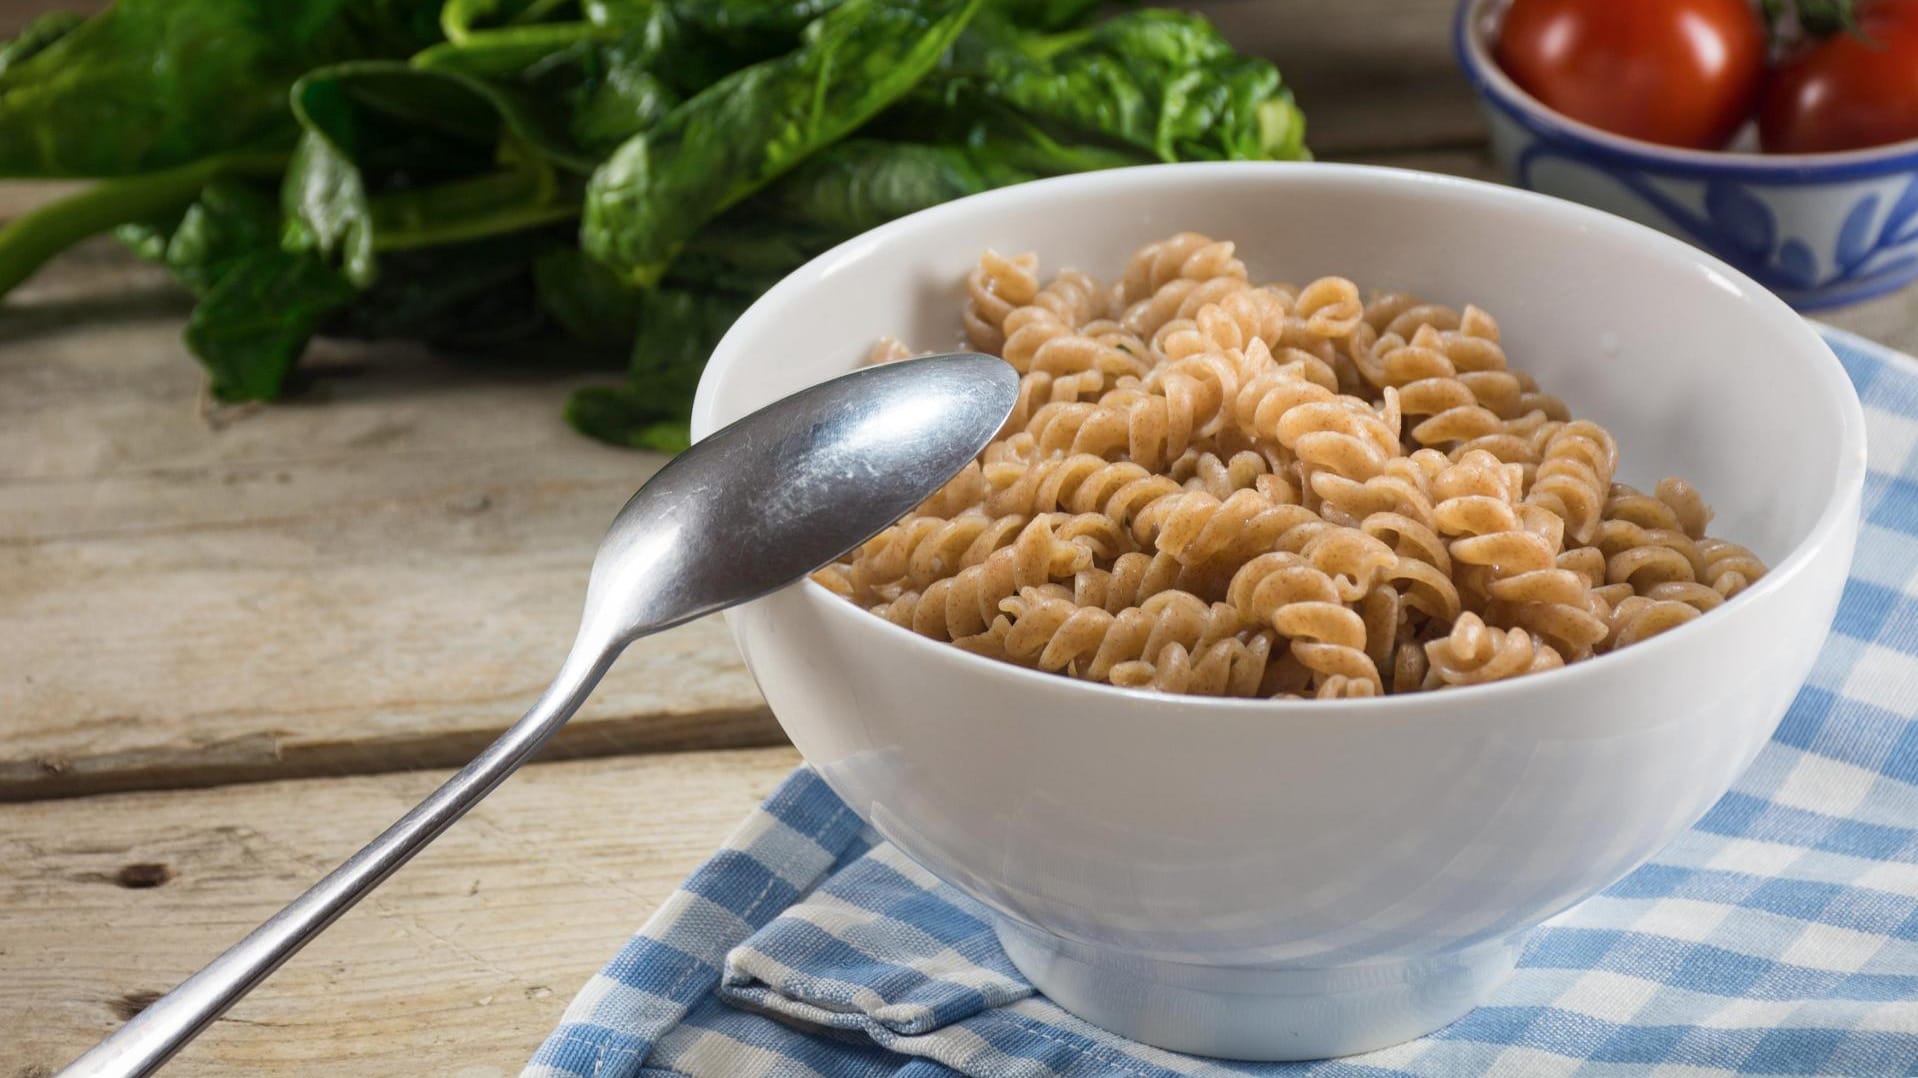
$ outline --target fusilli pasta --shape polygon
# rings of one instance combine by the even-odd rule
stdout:
[[[987,253],[969,276],[961,324],[971,346],[1003,356],[1022,376],[1014,414],[979,458],[897,524],[814,577],[831,591],[911,630],[1002,661],[1116,686],[1208,695],[1345,699],[1479,684],[1560,666],[1633,644],[1710,612],[1761,578],[1766,566],[1747,548],[1706,534],[1712,513],[1689,483],[1666,478],[1648,494],[1615,481],[1619,448],[1604,427],[1580,419],[1508,362],[1497,321],[1476,306],[1458,310],[1395,292],[1364,297],[1353,281],[1327,276],[1298,285],[1254,283],[1232,244],[1187,231],[1139,249],[1110,288],[1072,269],[1042,280],[1036,256]],[[871,349],[868,362],[891,362],[913,353],[890,337]]]

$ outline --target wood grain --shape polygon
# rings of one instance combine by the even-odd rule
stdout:
[[[107,0],[0,0],[0,38],[11,37],[35,17],[53,11],[68,11],[91,12],[105,7]]]
[[[74,253],[11,298],[0,331],[0,664],[0,799],[459,763],[532,700],[567,648],[596,541],[625,498],[660,464],[660,457],[603,447],[568,430],[559,413],[570,389],[602,374],[567,368],[561,356],[514,357],[482,366],[409,348],[319,348],[308,390],[275,407],[207,413],[198,370],[178,341],[182,304],[150,271],[99,245]],[[559,755],[774,743],[780,738],[722,626],[714,619],[636,644],[552,751]]]
[[[166,1071],[181,1076],[509,1076],[529,1056],[583,982],[797,761],[791,749],[761,749],[538,765],[521,773],[213,1027]],[[416,773],[245,785],[215,790],[141,793],[0,807],[0,1078],[44,1078],[274,911],[422,796],[444,775]]]
[[[1308,116],[1308,141],[1319,157],[1336,159],[1358,154],[1476,145],[1487,137],[1470,88],[1453,63],[1449,33],[1456,0],[1214,0],[1192,5],[1206,14],[1239,49],[1272,59]]]

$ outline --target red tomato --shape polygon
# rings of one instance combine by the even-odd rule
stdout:
[[[1555,111],[1610,132],[1655,143],[1703,149],[1720,148],[1747,118],[1761,88],[1767,46],[1765,28],[1748,0],[1515,0],[1504,20],[1495,51],[1500,65],[1517,84]]]
[[[1780,153],[1824,153],[1868,147],[1918,138],[1918,3],[1913,0],[1868,1],[1858,9],[1859,32],[1839,33],[1800,48],[1778,65],[1764,95],[1760,113],[1761,144],[1766,151]]]

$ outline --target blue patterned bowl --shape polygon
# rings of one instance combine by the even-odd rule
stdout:
[[[1650,225],[1710,251],[1767,286],[1801,311],[1849,304],[1897,290],[1918,279],[1918,140],[1838,154],[1798,155],[1694,151],[1663,146],[1607,133],[1552,111],[1513,83],[1494,62],[1490,45],[1509,0],[1463,0],[1454,26],[1454,44],[1460,65],[1476,89],[1491,130],[1494,153],[1516,185],[1589,205]]]

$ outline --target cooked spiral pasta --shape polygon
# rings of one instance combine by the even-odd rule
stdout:
[[[1288,309],[1282,292],[1269,286],[1231,290],[1216,301],[1199,307],[1190,317],[1175,318],[1160,325],[1153,334],[1150,347],[1153,357],[1161,362],[1214,352],[1245,349],[1253,339],[1260,339],[1271,349],[1284,339]]]
[[[923,591],[905,591],[873,608],[876,613],[923,635],[955,641],[984,632],[998,615],[999,604],[1022,589],[1071,579],[1094,563],[1084,544],[1062,541],[1055,532],[1060,515],[1038,516],[1021,529],[1013,541],[954,574],[931,582]],[[862,588],[855,576],[852,599],[857,602],[873,598],[870,588]]]
[[[1596,424],[1582,420],[1566,423],[1550,436],[1526,497],[1528,503],[1542,506],[1563,520],[1570,534],[1581,543],[1591,542],[1603,515],[1617,461],[1617,446],[1608,432]]]
[[[1557,567],[1529,571],[1492,582],[1488,589],[1494,601],[1487,613],[1495,623],[1528,631],[1552,646],[1567,661],[1589,657],[1609,635],[1610,605],[1594,593],[1588,580],[1576,570]]]
[[[1698,543],[1681,531],[1667,529],[1647,529],[1625,520],[1605,520],[1600,527],[1593,543],[1607,558],[1607,582],[1611,584],[1629,584],[1638,592],[1663,583],[1697,581],[1706,566]]]
[[[1234,574],[1227,589],[1227,601],[1247,623],[1267,624],[1281,636],[1290,640],[1292,653],[1300,663],[1313,673],[1315,686],[1322,688],[1332,677],[1369,682],[1375,693],[1383,690],[1378,670],[1367,650],[1367,630],[1364,618],[1341,598],[1341,591],[1333,578],[1299,554],[1275,552],[1250,560]]]
[[[1245,266],[1234,257],[1234,245],[1228,242],[1219,242],[1197,232],[1184,232],[1141,248],[1128,262],[1115,292],[1118,305],[1124,307],[1148,298],[1178,279],[1207,280],[1216,277],[1246,278]]]
[[[886,336],[875,342],[866,355],[865,365],[881,365],[912,357],[914,352],[897,338]]]
[[[1038,261],[1035,255],[1028,254],[1008,258],[988,250],[968,279],[968,301],[962,316],[967,339],[974,348],[997,354],[1005,345],[1004,320],[1013,310],[1031,302],[1038,293]]]
[[[856,587],[866,591],[899,581],[919,589],[935,580],[981,562],[995,550],[1016,538],[1027,522],[1025,517],[1009,516],[996,519],[979,512],[968,511],[948,519],[935,516],[909,517],[866,542],[852,559],[852,578]]]
[[[1517,466],[1500,463],[1488,453],[1471,453],[1433,480],[1438,501],[1432,514],[1439,534],[1451,539],[1448,549],[1454,560],[1467,566],[1482,567],[1492,582],[1553,567],[1559,551],[1562,528],[1545,512],[1516,498],[1522,482]]]
[[[1103,314],[1103,298],[1099,296],[1097,283],[1079,271],[1065,270],[1037,291],[1029,302],[1008,312],[1000,324],[1005,337],[1004,358],[1020,370],[1030,369],[1031,357],[1044,342],[1058,336],[1073,334],[1078,327]]]
[[[1700,580],[1726,599],[1734,596],[1755,582],[1766,571],[1763,562],[1749,549],[1718,538],[1704,538],[1697,541],[1695,549],[1702,564],[1699,573]]]
[[[986,476],[993,489],[981,498],[985,509],[993,515],[1030,514],[1062,509],[1075,513],[1098,513],[1127,528],[1145,506],[1181,488],[1175,480],[1128,461],[1110,462],[1093,453],[1077,453],[1062,457],[1048,457],[1023,466],[988,466]]]
[[[1675,478],[1667,478],[1659,483],[1654,494],[1647,495],[1628,485],[1616,483],[1612,485],[1603,512],[1605,518],[1629,521],[1644,528],[1683,532],[1692,539],[1702,539],[1712,514],[1691,485]]]
[[[1564,661],[1551,647],[1520,629],[1504,630],[1489,626],[1475,614],[1468,612],[1459,617],[1447,635],[1424,645],[1430,666],[1427,678],[1428,685],[1462,685],[1481,684],[1562,666]]]
[[[1351,280],[1327,275],[1295,285],[1255,283],[1233,244],[1188,231],[1140,249],[1110,288],[1067,268],[1042,281],[1036,256],[985,254],[967,279],[962,328],[973,347],[1001,355],[1021,373],[1013,415],[980,456],[898,523],[813,577],[830,591],[912,631],[999,661],[1126,688],[1202,695],[1339,700],[1474,685],[1529,674],[1627,647],[1710,613],[1759,580],[1766,566],[1750,549],[1707,534],[1712,513],[1691,485],[1668,477],[1646,493],[1616,481],[1618,445],[1602,426],[1580,419],[1509,361],[1497,321],[1475,305],[1457,309],[1396,292],[1364,296]],[[872,348],[867,362],[897,362],[914,352],[891,338]]]
[[[1203,490],[1222,500],[1238,490],[1257,489],[1275,501],[1294,502],[1290,485],[1274,489],[1274,482],[1284,483],[1286,478],[1274,472],[1275,460],[1254,450],[1239,450],[1228,455],[1206,450],[1190,450],[1169,466],[1167,475],[1188,490]],[[1277,496],[1271,492],[1281,488],[1285,493]]]
[[[1644,596],[1634,595],[1620,602],[1609,618],[1610,635],[1607,641],[1613,648],[1628,646],[1692,620],[1701,614],[1696,607],[1678,601],[1654,599]]]
[[[1363,320],[1364,308],[1357,285],[1347,279],[1336,277],[1325,277],[1313,281],[1299,291],[1293,304],[1295,317],[1302,321],[1304,330],[1312,336],[1332,340],[1348,337]]]
[[[1212,687],[1212,694],[1252,695],[1260,682],[1269,637],[1238,638],[1244,625],[1235,609],[1224,604],[1210,604],[1182,590],[1161,592],[1115,614],[1097,606],[1086,606],[1037,588],[1027,588],[1000,604],[1004,613],[992,632],[1008,659],[1050,671],[1067,671],[1085,679],[1141,686],[1152,684],[1162,668],[1176,668],[1190,692],[1200,680]],[[1261,660],[1256,666],[1229,646],[1215,657],[1214,646],[1231,641],[1245,646]]]

